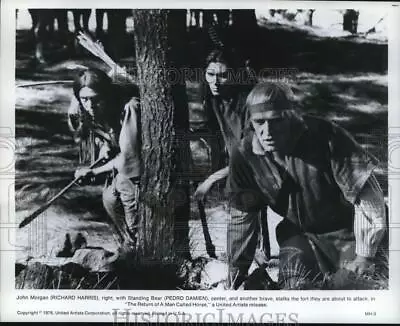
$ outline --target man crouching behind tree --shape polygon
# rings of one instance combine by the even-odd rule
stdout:
[[[78,168],[75,173],[75,177],[79,177],[87,181],[93,180],[96,176],[106,173],[110,174],[103,192],[103,204],[108,214],[116,225],[118,231],[122,237],[126,249],[135,247],[138,223],[137,208],[137,203],[141,170],[140,149],[138,134],[138,114],[139,102],[138,97],[125,96],[123,86],[113,84],[111,79],[106,73],[96,69],[90,69],[79,74],[74,84],[74,96],[69,111],[69,127],[73,132],[76,143],[93,137],[92,145],[96,147],[95,155],[99,157],[111,158],[108,162],[101,166],[93,168]]]
[[[230,281],[233,288],[238,288],[245,278],[254,256],[257,240],[257,212],[267,205],[284,218],[277,227],[276,234],[280,248],[278,281],[281,288],[305,288],[314,282],[323,279],[324,273],[333,272],[342,267],[360,274],[373,269],[375,256],[386,229],[385,206],[382,191],[373,173],[378,162],[361,148],[347,132],[335,124],[317,117],[301,115],[294,109],[293,94],[287,85],[279,83],[263,83],[254,87],[247,97],[247,105],[251,130],[233,151],[229,168],[229,189],[232,207],[231,220],[228,230],[228,252],[230,263]]]

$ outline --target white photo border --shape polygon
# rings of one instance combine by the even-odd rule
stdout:
[[[315,301],[311,304],[307,303],[288,301],[270,303],[266,311],[260,312],[259,308],[244,308],[242,321],[287,322],[293,322],[400,323],[399,303],[400,293],[400,230],[400,201],[394,198],[399,198],[400,188],[400,178],[391,178],[391,173],[398,169],[400,152],[397,144],[400,140],[400,57],[399,33],[400,29],[400,8],[396,3],[386,2],[372,2],[278,1],[193,1],[118,1],[95,0],[73,1],[27,0],[2,0],[1,5],[1,22],[0,111],[0,130],[1,152],[5,154],[2,159],[8,162],[4,173],[0,173],[1,233],[0,262],[1,290],[0,321],[85,321],[114,322],[112,315],[83,315],[75,316],[32,314],[19,314],[18,311],[41,311],[50,308],[43,305],[41,301],[30,301],[21,308],[15,298],[19,295],[82,295],[113,296],[124,295],[164,297],[168,295],[185,296],[211,295],[216,296],[258,296],[262,295],[286,297],[301,296],[320,298],[326,296],[349,297],[375,297],[374,301],[362,302],[327,302]],[[393,138],[389,143],[389,172],[390,238],[390,271],[389,290],[367,291],[271,291],[267,293],[259,291],[248,291],[241,293],[231,291],[199,293],[199,291],[89,291],[15,290],[14,254],[12,250],[16,229],[12,188],[14,183],[15,115],[15,25],[15,8],[131,8],[254,8],[258,7],[271,8],[381,8],[386,6],[389,12],[388,34],[389,46],[388,76],[389,90],[388,136]],[[177,310],[192,315],[193,319],[180,319],[179,315],[170,316],[168,321],[233,322],[227,313],[237,314],[237,309],[223,311],[207,308],[183,308]],[[64,310],[67,304],[70,310],[93,306],[97,310],[102,309],[110,311],[110,302],[105,299],[101,301],[90,301],[84,302],[64,300],[50,300],[53,311]],[[114,306],[122,311],[128,307],[113,300]],[[272,319],[259,319],[263,313],[273,315]],[[151,313],[159,310],[157,308],[143,310]],[[162,321],[166,319],[150,319],[154,321]],[[197,321],[195,315],[202,314]],[[369,310],[375,314],[368,315]],[[119,321],[124,321],[120,316]]]

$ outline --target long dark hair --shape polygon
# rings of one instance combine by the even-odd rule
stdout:
[[[208,84],[205,79],[205,71],[210,64],[211,63],[221,63],[225,64],[229,68],[228,73],[232,74],[232,77],[235,77],[235,83],[230,86],[236,91],[245,91],[249,92],[256,83],[255,76],[251,72],[249,61],[244,59],[238,52],[233,49],[229,50],[224,48],[218,48],[211,51],[206,58],[205,63],[204,72],[202,80],[203,86],[203,100],[207,96],[211,96],[211,93],[209,89]]]
[[[81,105],[79,94],[80,90],[85,87],[89,87],[98,93],[107,100],[109,99],[112,86],[112,81],[110,77],[106,73],[99,69],[93,68],[82,71],[76,77],[73,85],[73,89],[74,95]]]
[[[205,66],[201,84],[201,98],[204,110],[208,120],[208,125],[211,130],[219,130],[218,122],[212,109],[212,100],[213,96],[206,80],[205,79],[205,72],[210,63],[222,63],[226,65],[230,71],[227,71],[235,76],[235,83],[231,84],[232,90],[232,96],[243,97],[245,99],[250,91],[257,82],[255,75],[251,74],[251,70],[247,61],[237,52],[233,49],[217,48],[210,52],[205,61]],[[236,78],[240,77],[239,80]]]

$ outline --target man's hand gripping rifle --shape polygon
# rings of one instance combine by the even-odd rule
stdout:
[[[76,177],[67,185],[52,198],[43,205],[37,209],[32,213],[26,217],[20,222],[19,227],[20,228],[24,227],[25,226],[31,222],[42,213],[46,210],[60,197],[65,193],[74,185],[78,183],[82,178],[83,177]],[[90,169],[96,167],[97,165],[106,161],[104,157],[100,157],[89,167]]]

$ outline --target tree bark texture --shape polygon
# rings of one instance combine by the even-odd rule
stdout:
[[[189,156],[189,143],[186,136],[188,131],[188,114],[185,84],[178,71],[182,59],[179,47],[182,42],[186,31],[186,11],[181,20],[180,11],[156,10],[134,10],[133,14],[135,29],[135,39],[138,76],[138,85],[140,90],[141,104],[140,130],[142,143],[142,159],[145,167],[140,182],[139,213],[141,223],[138,235],[138,259],[143,260],[162,261],[169,257],[188,255],[188,238],[189,194],[188,180],[184,178]]]

